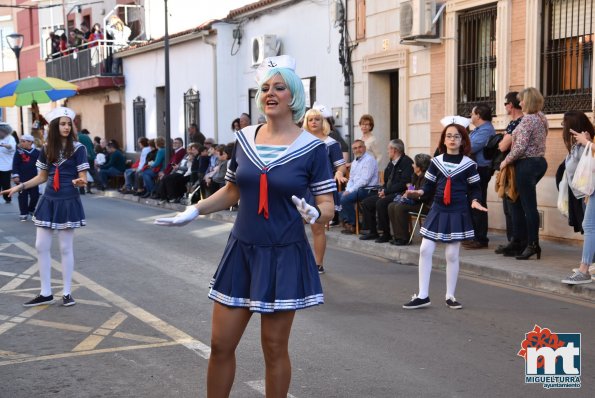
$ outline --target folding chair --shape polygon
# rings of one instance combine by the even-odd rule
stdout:
[[[422,213],[424,209],[424,204],[422,203],[418,212],[417,213],[413,212],[409,212],[410,220],[411,222],[411,217],[415,217],[415,224],[412,226],[411,231],[410,240],[409,238],[408,244],[412,244],[411,243],[414,237],[417,226],[420,221],[420,218],[425,218],[426,215]]]

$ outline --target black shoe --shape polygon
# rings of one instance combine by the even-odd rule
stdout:
[[[406,240],[398,239],[394,239],[390,241],[391,246],[392,245],[401,246],[405,246],[409,244],[410,243]]]
[[[62,297],[63,303],[62,305],[66,307],[75,305],[76,303],[71,294],[67,294],[69,295],[65,295]]]
[[[380,237],[379,236],[377,233],[368,233],[359,237],[360,240],[374,240]]]
[[[143,191],[135,191],[133,194],[133,196],[141,196],[145,194],[147,192]]]
[[[411,301],[407,303],[402,306],[404,309],[414,309],[426,307],[430,305],[431,303],[429,296],[426,298],[422,299],[418,297],[416,296],[418,295],[413,295]]]
[[[325,270],[323,266],[321,265],[317,265],[319,275],[320,274],[324,274],[325,272]]]
[[[524,250],[526,246],[526,243],[518,241],[513,240],[507,245],[502,248],[502,252],[503,256],[508,257],[514,257],[520,255]]]
[[[517,261],[518,260],[526,260],[528,259],[535,254],[536,254],[537,261],[538,260],[539,260],[541,256],[541,249],[538,243],[536,242],[532,242],[534,243],[529,244],[520,255],[516,256]]]
[[[486,248],[488,247],[488,243],[486,242],[482,242],[474,240],[470,241],[465,241],[462,245],[464,248],[469,250]]]
[[[376,243],[385,243],[390,241],[391,239],[391,237],[390,236],[382,235],[376,239],[375,240]]]
[[[145,199],[150,197],[151,195],[151,193],[149,192],[145,192],[144,194],[140,195],[140,199],[141,198]]]
[[[83,188],[85,187],[80,187],[79,190],[79,194],[81,195],[85,195],[86,193],[85,189]]]
[[[328,224],[331,226],[335,226],[340,225],[340,222],[338,221],[333,220]]]
[[[461,309],[463,308],[461,304],[453,297],[451,297],[446,300],[446,305],[451,309]]]
[[[502,245],[504,244],[500,245],[493,251],[497,254],[503,254],[505,249],[507,245]]]
[[[33,299],[23,304],[23,306],[28,307],[32,307],[36,306],[53,304],[54,300],[53,295],[46,296],[42,296],[41,294],[39,295]]]

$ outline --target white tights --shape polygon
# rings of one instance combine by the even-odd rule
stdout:
[[[423,238],[420,248],[419,271],[419,290],[418,297],[423,299],[428,297],[429,291],[430,276],[432,268],[432,257],[436,247],[436,242]],[[446,263],[446,298],[454,297],[458,277],[459,267],[459,258],[460,242],[454,242],[446,245],[445,251]]]
[[[48,296],[52,294],[51,285],[51,258],[52,230],[48,228],[37,227],[36,245],[41,283],[41,295]],[[74,229],[64,229],[57,232],[59,238],[63,279],[63,295],[67,295],[71,293],[71,287],[72,275],[74,267],[73,242],[74,234]]]

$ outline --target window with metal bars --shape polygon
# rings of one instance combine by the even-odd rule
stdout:
[[[487,103],[494,111],[496,98],[495,87],[496,63],[496,29],[497,9],[496,4],[471,10],[460,13],[458,20],[458,65],[457,75],[458,79],[457,96],[457,113],[468,118],[473,107],[480,103]]]
[[[145,101],[143,97],[137,96],[133,101],[133,119],[135,146],[138,141],[140,137],[145,137]]]
[[[189,139],[188,134],[188,129],[192,124],[196,124],[198,131],[200,131],[199,96],[199,92],[191,88],[184,95],[184,109],[185,131],[185,138],[184,142],[187,144]]]
[[[577,110],[587,112],[591,111],[593,82],[593,49],[594,33],[593,20],[595,0],[543,0],[543,9],[541,67],[541,91],[545,98],[544,113],[563,113],[569,110]]]

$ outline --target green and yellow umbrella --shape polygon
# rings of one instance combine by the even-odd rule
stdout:
[[[17,80],[7,84],[0,88],[0,107],[25,106],[29,106],[34,100],[38,103],[46,103],[56,101],[76,95],[78,88],[76,85],[60,79],[48,77],[31,77]]]

